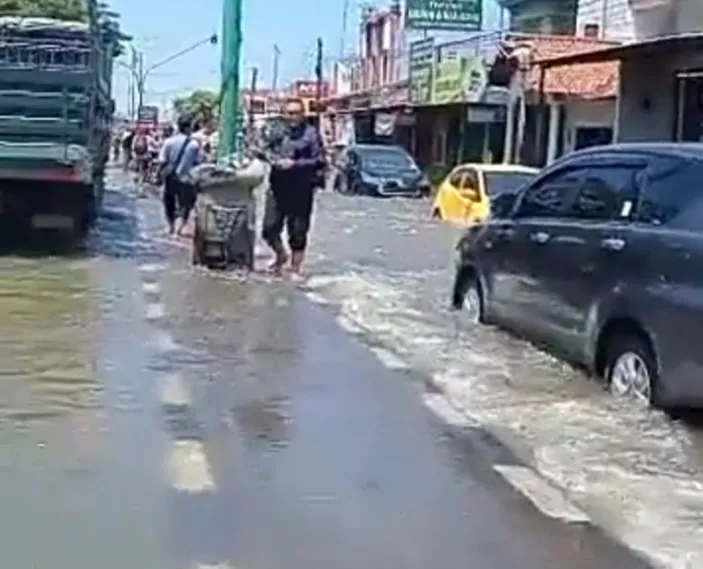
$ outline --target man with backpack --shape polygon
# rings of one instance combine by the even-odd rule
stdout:
[[[143,183],[148,166],[148,152],[149,148],[148,133],[142,126],[137,131],[134,137],[133,146],[132,150],[135,164],[136,174],[136,182],[139,184]]]
[[[181,235],[188,221],[197,197],[196,188],[191,178],[191,171],[200,161],[200,144],[191,136],[191,120],[187,117],[179,117],[178,122],[178,133],[166,139],[161,149],[159,160],[161,176],[164,181],[163,202],[165,214],[169,229],[169,234],[173,234],[175,230],[175,222],[180,213],[181,223],[177,234]]]
[[[124,158],[123,167],[124,171],[128,172],[130,166],[132,161],[132,151],[135,133],[133,129],[130,127],[125,130],[122,136],[122,153]]]

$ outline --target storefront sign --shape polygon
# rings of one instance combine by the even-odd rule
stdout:
[[[482,0],[406,0],[406,12],[405,16],[406,26],[411,29],[419,29],[471,31],[480,31],[482,23]]]
[[[416,125],[416,115],[412,112],[405,110],[404,112],[399,112],[396,118],[396,126],[401,127],[412,127]]]
[[[318,85],[317,81],[299,80],[294,82],[292,90],[292,94],[297,97],[304,98],[311,98],[317,96]],[[330,91],[328,82],[322,81],[319,85],[321,98],[325,98],[329,96],[329,91]]]
[[[433,38],[428,38],[411,43],[409,49],[409,99],[412,104],[428,104],[432,102],[433,73],[436,49]]]
[[[504,113],[500,112],[503,108],[499,107],[483,107],[469,106],[467,110],[467,122],[472,123],[488,123],[501,122],[504,118]]]
[[[350,99],[350,110],[368,110],[372,104],[372,100],[370,95],[363,95],[355,96]]]
[[[390,108],[407,105],[408,101],[408,88],[407,84],[397,84],[395,85],[387,85],[372,94],[372,99],[371,104],[372,108]]]
[[[158,118],[159,110],[157,106],[149,106],[143,105],[138,109],[137,118],[138,122],[144,124],[151,124],[156,125],[158,122]]]
[[[509,92],[507,88],[493,85],[489,85],[485,90],[480,102],[487,105],[507,106],[509,102]]]
[[[432,102],[439,105],[457,102],[476,103],[482,99],[488,83],[488,72],[484,63],[481,59],[474,57],[463,57],[461,58],[454,58],[440,62],[435,66],[433,95]]]

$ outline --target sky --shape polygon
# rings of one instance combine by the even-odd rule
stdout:
[[[259,69],[259,88],[270,87],[273,76],[274,44],[280,48],[279,86],[298,78],[312,77],[315,63],[316,39],[321,36],[327,63],[338,56],[343,48],[347,55],[353,54],[356,45],[358,24],[360,20],[361,1],[350,0],[346,34],[342,34],[345,0],[244,0],[242,72],[247,85],[253,66]],[[120,14],[123,30],[134,38],[134,43],[145,55],[145,67],[149,68],[184,48],[221,31],[222,0],[111,0],[111,7]],[[145,103],[167,108],[174,98],[197,88],[219,88],[220,47],[206,44],[150,72],[147,79]],[[117,65],[114,87],[118,110],[125,112],[128,98],[127,70]],[[484,0],[484,24],[486,29],[496,29],[499,17],[495,0]],[[390,0],[376,0],[367,3],[379,6],[390,5]]]

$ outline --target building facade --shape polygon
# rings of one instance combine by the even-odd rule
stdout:
[[[359,90],[367,91],[394,84],[400,80],[399,57],[403,50],[404,37],[401,6],[399,2],[395,2],[386,9],[378,9],[368,8],[363,12],[360,25],[358,50],[360,63],[360,74],[358,85]]]
[[[524,33],[558,35],[562,34],[571,35],[576,34],[577,24],[577,0],[498,0],[500,6],[510,13],[511,31]]]
[[[638,41],[671,35],[699,32],[703,27],[703,3],[699,0],[579,0],[577,16],[577,32],[581,35],[595,35],[602,39],[621,41]]]
[[[634,17],[631,0],[579,0],[577,15],[577,35],[589,37],[596,37],[600,39],[627,42],[635,39]]]
[[[632,36],[635,40],[621,46],[568,57],[559,57],[552,60],[550,66],[568,66],[584,62],[607,61],[618,62],[620,71],[619,92],[615,121],[614,140],[619,141],[674,141],[703,142],[703,31],[703,2],[699,0],[628,0],[628,7],[631,13]],[[580,16],[583,22],[585,17],[583,9]],[[606,33],[610,24],[606,21]]]

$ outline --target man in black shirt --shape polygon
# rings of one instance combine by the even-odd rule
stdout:
[[[280,272],[289,259],[289,255],[284,246],[281,237],[284,224],[287,230],[291,269],[294,274],[299,274],[304,258],[313,205],[314,190],[320,168],[324,166],[324,157],[319,135],[314,127],[306,123],[303,102],[299,99],[291,99],[284,105],[284,115],[288,123],[288,128],[282,139],[276,144],[275,153],[279,159],[272,161],[263,226],[263,238],[274,251],[275,259],[271,267],[275,272]]]

